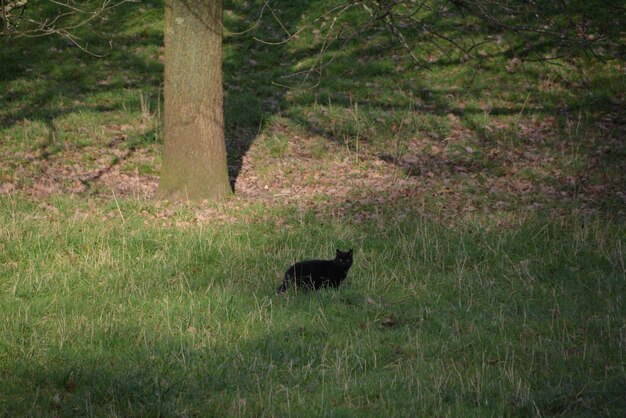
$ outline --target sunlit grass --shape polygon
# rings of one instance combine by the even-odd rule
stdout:
[[[319,78],[294,75],[316,63],[324,32],[312,27],[288,43],[273,46],[253,40],[279,41],[287,35],[270,12],[246,34],[225,33],[224,59],[226,135],[232,167],[242,158],[238,181],[248,181],[250,195],[240,193],[225,202],[169,205],[123,188],[132,180],[153,181],[159,172],[162,135],[162,3],[130,4],[85,33],[83,38],[103,59],[88,55],[55,37],[2,43],[0,61],[0,416],[418,416],[597,415],[620,416],[626,408],[625,319],[623,296],[626,291],[623,189],[625,154],[620,122],[626,82],[620,64],[563,60],[554,65],[539,62],[514,64],[509,45],[493,41],[473,61],[424,45],[431,71],[415,68],[381,31],[328,51],[335,58]],[[355,250],[355,264],[339,291],[273,293],[287,267],[299,259],[332,257],[336,248]],[[330,2],[280,2],[274,10],[291,33],[329,8]],[[251,29],[263,2],[235,1],[226,3],[225,26],[234,32]],[[399,183],[410,185],[411,198],[384,201]],[[113,186],[98,176],[111,172],[119,177]],[[345,22],[357,23],[364,15],[344,14]]]
[[[598,220],[570,220],[561,225],[532,222],[510,231],[487,233],[477,229],[454,231],[420,219],[356,228],[340,222],[325,225],[277,212],[263,222],[185,225],[190,214],[183,208],[164,222],[146,215],[147,203],[133,202],[94,208],[63,199],[36,207],[19,199],[3,199],[0,265],[2,269],[2,329],[0,365],[5,383],[1,392],[3,413],[115,415],[138,414],[329,415],[345,413],[411,415],[448,414],[575,413],[618,412],[623,406],[624,355],[620,343],[624,322],[624,263],[623,232]],[[286,267],[299,258],[329,257],[336,248],[356,247],[356,260],[347,282],[339,291],[277,295],[273,291]],[[275,229],[272,217],[293,227]]]

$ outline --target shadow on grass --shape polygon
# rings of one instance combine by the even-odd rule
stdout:
[[[255,37],[273,40],[285,38],[284,31],[276,20],[266,16],[259,26],[241,35],[226,35],[224,45],[225,124],[230,181],[235,188],[246,155],[257,136],[275,115],[285,116],[298,128],[342,146],[346,141],[325,123],[292,109],[299,107],[309,108],[328,102],[343,111],[349,111],[355,103],[373,114],[400,114],[408,111],[434,121],[429,129],[437,129],[436,123],[450,114],[465,119],[464,126],[487,146],[496,146],[493,136],[487,135],[480,123],[473,123],[472,119],[487,112],[478,106],[460,107],[456,98],[460,94],[477,103],[489,88],[484,86],[434,87],[419,79],[415,71],[395,71],[394,51],[382,50],[368,40],[383,36],[377,28],[363,35],[368,41],[364,48],[357,48],[357,39],[342,49],[334,44],[328,51],[336,55],[334,63],[327,67],[317,89],[298,86],[301,97],[287,99],[287,89],[271,83],[282,81],[281,77],[293,73],[297,65],[317,55],[319,51],[313,47],[294,48],[290,43],[270,45],[256,41]],[[38,145],[40,158],[45,159],[64,150],[52,144],[58,120],[67,115],[85,112],[125,112],[127,106],[138,108],[141,104],[137,94],[129,98],[128,91],[135,90],[148,93],[152,101],[160,102],[163,66],[159,59],[162,52],[162,32],[144,17],[162,19],[163,2],[158,1],[145,6],[128,5],[114,9],[109,19],[86,32],[84,39],[97,52],[105,52],[106,56],[100,59],[87,55],[58,38],[4,40],[0,58],[0,85],[7,87],[0,97],[0,128],[9,129],[23,119],[38,121],[48,127],[48,138]],[[521,100],[509,106],[497,105],[488,109],[489,117],[505,117],[526,114],[564,119],[585,111],[588,120],[611,118],[605,125],[614,137],[616,146],[610,152],[599,152],[598,148],[582,146],[576,151],[590,164],[583,164],[579,170],[583,175],[592,164],[609,177],[623,168],[624,142],[620,120],[625,120],[623,100],[607,94],[605,82],[615,84],[615,80],[598,80],[592,85],[573,86],[569,92],[575,99],[561,100],[557,98],[530,108]],[[410,177],[422,177],[430,172],[435,177],[443,177],[450,172],[490,175],[512,162],[505,158],[486,155],[446,160],[430,156],[418,164],[404,161],[396,155],[378,153],[374,156],[400,168]],[[244,32],[253,27],[260,10],[255,2],[226,2],[225,27],[232,32]],[[291,30],[310,20],[317,10],[315,5],[281,0],[273,4],[284,24]],[[433,70],[438,71],[460,64],[451,55],[433,63]],[[121,33],[110,35],[112,22],[131,22],[140,21],[136,28],[121,25]],[[545,41],[538,40],[527,53],[545,53]],[[540,89],[531,82],[524,94],[542,97]],[[578,147],[582,138],[564,138],[570,147]],[[493,27],[479,28],[475,31],[491,36]],[[348,145],[354,150],[354,134],[348,131]],[[447,28],[455,36],[463,35],[461,28]],[[503,57],[515,56],[513,50],[497,53]],[[95,171],[89,177],[97,180],[103,173]],[[417,39],[424,38],[424,33],[415,33]],[[109,38],[114,48],[110,50]]]
[[[25,413],[32,415],[85,415],[162,416],[231,415],[246,412],[255,415],[262,415],[264,410],[288,412],[288,392],[278,399],[273,399],[272,393],[281,388],[296,388],[307,383],[311,394],[321,389],[316,381],[307,381],[306,375],[310,367],[320,367],[327,335],[321,326],[289,327],[281,331],[269,331],[266,336],[249,339],[242,337],[232,338],[224,337],[229,342],[206,343],[214,339],[209,328],[197,329],[190,327],[176,337],[164,338],[156,328],[122,327],[112,324],[105,330],[97,330],[96,334],[105,333],[91,342],[74,340],[66,342],[62,348],[48,346],[35,348],[37,360],[17,361],[12,372],[4,374],[7,383],[0,392],[2,398],[1,413],[11,415]],[[301,310],[294,306],[292,314],[297,315]]]
[[[38,121],[48,127],[49,137],[41,146],[41,154],[45,160],[50,154],[52,142],[56,129],[55,124],[60,117],[85,112],[123,112],[140,107],[140,99],[136,96],[128,98],[128,91],[137,89],[148,94],[152,103],[162,100],[163,65],[160,60],[163,44],[162,32],[150,26],[155,22],[144,22],[143,14],[156,15],[155,19],[162,19],[163,2],[158,0],[146,6],[129,4],[112,9],[106,22],[86,28],[81,40],[93,53],[103,54],[104,58],[97,58],[79,50],[67,41],[58,37],[0,39],[3,47],[0,52],[0,84],[4,91],[0,96],[0,129],[9,129],[22,120]],[[278,77],[281,57],[288,53],[284,47],[272,47],[255,41],[252,35],[236,36],[225,40],[224,74],[225,94],[224,108],[229,171],[233,187],[241,169],[243,158],[265,122],[282,107],[282,90],[270,84]],[[226,19],[225,25],[234,32],[248,29],[250,20],[258,13],[258,6],[239,2],[227,2],[226,8],[241,19]],[[139,27],[129,29],[120,24],[121,33],[111,34],[111,22],[124,22],[139,21]]]
[[[524,375],[524,384],[532,386],[524,398],[520,398],[515,383],[509,382],[501,368],[506,360],[490,360],[484,352],[499,358],[496,342],[491,340],[489,324],[465,317],[451,301],[442,308],[434,301],[423,301],[424,308],[416,306],[414,301],[405,300],[404,305],[388,305],[398,317],[381,317],[364,298],[339,295],[334,299],[312,294],[309,303],[304,299],[290,303],[277,302],[272,314],[290,319],[281,328],[259,324],[265,331],[255,331],[249,336],[249,328],[237,325],[248,320],[249,312],[241,307],[219,319],[220,324],[186,326],[183,314],[168,313],[168,324],[125,326],[113,323],[82,339],[68,338],[62,346],[30,346],[30,358],[17,358],[11,370],[2,372],[6,383],[0,393],[4,398],[0,410],[5,415],[122,415],[126,416],[265,415],[309,414],[330,415],[332,411],[349,411],[353,413],[393,410],[407,412],[456,409],[484,413],[494,408],[502,413],[528,413],[532,410],[544,413],[587,412],[598,410],[617,411],[624,402],[623,385],[614,369],[602,380],[584,383],[588,366],[618,360],[573,358],[564,369],[532,370],[537,360],[525,351],[545,355],[556,362],[563,361],[560,347],[534,347],[531,342],[519,342],[515,336],[506,344],[523,346],[521,357],[529,361],[507,365],[507,371]],[[466,384],[481,364],[484,373],[502,383],[484,382],[485,388],[478,392]],[[404,385],[426,385],[419,398],[407,396]],[[455,374],[438,387],[436,375],[429,374],[428,370]],[[527,333],[537,325],[534,317],[524,328]],[[558,382],[571,374],[566,385]],[[613,355],[618,356],[616,337]],[[170,325],[181,329],[164,331]],[[194,321],[206,321],[196,315]],[[485,307],[487,314],[496,313]]]

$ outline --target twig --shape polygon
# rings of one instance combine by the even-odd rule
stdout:
[[[65,12],[61,12],[50,18],[42,20],[36,20],[23,17],[20,15],[19,19],[33,25],[33,28],[20,31],[12,31],[8,29],[12,26],[4,0],[2,2],[2,18],[4,26],[0,36],[5,36],[9,35],[13,36],[36,37],[55,35],[61,36],[83,51],[93,56],[100,57],[104,56],[92,52],[79,42],[79,38],[71,33],[76,29],[87,24],[114,8],[126,3],[134,3],[140,0],[119,0],[115,2],[112,0],[103,0],[96,10],[89,12],[74,5],[70,4],[70,0],[64,2],[57,0],[47,0],[52,3],[67,9]],[[70,24],[59,28],[55,26],[64,19],[74,15],[86,15],[87,17],[74,24]],[[8,6],[13,6],[18,4],[24,7],[28,4],[28,0],[19,0]]]

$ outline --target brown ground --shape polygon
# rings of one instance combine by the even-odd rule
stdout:
[[[292,136],[280,156],[273,156],[266,145],[267,137],[277,129],[282,136],[290,134],[277,126],[256,138],[245,155],[235,183],[236,195],[225,204],[237,206],[260,203],[271,206],[292,205],[302,209],[342,217],[358,222],[386,214],[401,217],[416,210],[427,216],[453,223],[467,219],[482,219],[496,224],[507,225],[540,210],[557,211],[608,212],[623,217],[626,200],[626,161],[616,161],[612,153],[623,150],[626,124],[617,111],[603,117],[589,131],[588,141],[584,144],[570,142],[554,119],[526,120],[518,125],[521,146],[513,147],[506,144],[478,140],[476,134],[462,126],[456,115],[448,115],[454,127],[448,138],[415,137],[409,141],[403,154],[394,156],[376,151],[365,143],[359,153],[316,133],[305,136]],[[137,148],[125,147],[125,135],[119,133],[119,127],[111,126],[111,140],[107,146],[65,150],[50,154],[42,147],[33,152],[1,156],[0,165],[11,165],[14,174],[0,183],[0,194],[21,193],[36,200],[60,193],[81,196],[152,199],[158,183],[158,175],[141,173],[139,167],[151,167],[156,174],[159,168],[158,147]],[[198,220],[212,219],[219,209],[198,209]],[[508,125],[495,123],[486,128],[491,131],[506,130]],[[573,169],[567,162],[575,158],[579,167]]]

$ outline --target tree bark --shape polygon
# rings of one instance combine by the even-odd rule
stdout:
[[[227,169],[224,133],[222,71],[222,0],[166,0],[165,20],[164,147],[162,168],[157,196],[176,201],[186,200],[213,199],[231,192]]]

